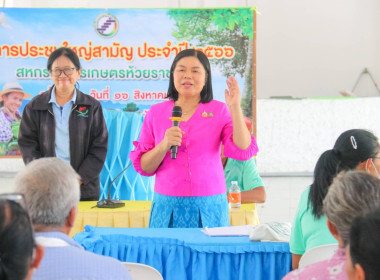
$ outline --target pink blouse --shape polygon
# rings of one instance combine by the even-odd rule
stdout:
[[[299,269],[293,271],[287,274],[282,280],[322,280],[326,279],[337,280],[347,280],[348,278],[346,273],[345,268],[346,257],[344,248],[339,248],[335,254],[330,259],[312,264]]]
[[[145,176],[156,175],[155,182],[155,192],[163,195],[174,196],[207,196],[221,194],[226,192],[226,187],[221,159],[221,142],[224,146],[224,155],[239,160],[247,160],[255,155],[258,151],[256,140],[252,135],[251,145],[245,150],[239,149],[233,142],[232,136],[233,132],[231,116],[226,104],[215,100],[205,104],[201,103],[188,121],[180,123],[180,128],[185,132],[182,138],[182,144],[178,148],[177,159],[171,159],[170,149],[167,153],[161,164],[154,173],[148,174],[142,170],[140,161],[143,154],[152,149],[164,138],[165,131],[172,126],[171,115],[175,103],[171,100],[151,106],[144,120],[138,143],[134,141],[135,148],[130,154],[131,160],[137,172]]]

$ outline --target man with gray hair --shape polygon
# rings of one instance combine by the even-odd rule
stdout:
[[[68,235],[74,223],[80,198],[79,176],[71,166],[58,158],[42,158],[33,161],[27,165],[25,169],[18,174],[15,181],[16,189],[15,191],[24,194],[29,211],[36,233],[36,242],[45,247],[45,255],[42,261],[39,269],[35,271],[33,279],[131,279],[127,270],[119,261],[112,258],[98,255],[86,251]]]

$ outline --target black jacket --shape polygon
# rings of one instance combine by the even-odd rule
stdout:
[[[108,133],[100,103],[96,99],[77,90],[77,97],[70,114],[69,119],[70,155],[71,166],[75,169],[80,176],[83,184],[81,186],[81,200],[98,200],[100,192],[99,181],[99,175],[103,167],[107,152],[108,138]],[[18,140],[19,145],[24,162],[26,164],[35,159],[46,157],[55,157],[55,120],[51,102],[49,103],[51,96],[51,89],[42,94],[34,97],[26,106],[22,115]]]

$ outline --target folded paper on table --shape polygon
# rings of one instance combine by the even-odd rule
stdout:
[[[285,242],[289,242],[290,238],[291,228],[291,224],[289,223],[275,222],[271,222],[267,223],[264,223],[254,227],[250,233],[250,240],[253,241],[270,241]]]
[[[202,232],[209,236],[249,236],[252,229],[252,226],[248,225],[244,225],[242,226],[238,226],[220,227],[210,228],[206,227],[205,229],[201,229]]]

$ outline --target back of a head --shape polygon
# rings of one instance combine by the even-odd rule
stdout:
[[[33,252],[35,245],[32,227],[26,211],[17,202],[5,200],[0,200],[0,279],[25,279],[28,273],[33,257]]]
[[[309,200],[309,206],[311,206],[313,215],[318,218],[322,215],[322,204],[330,185],[337,174],[342,171],[354,170],[360,163],[370,158],[375,157],[379,150],[380,149],[378,139],[374,134],[369,131],[361,129],[352,129],[344,132],[339,136],[334,145],[333,149],[325,151],[318,160],[314,172],[314,181],[310,187]]]
[[[78,205],[80,197],[79,176],[71,166],[65,162],[57,158],[42,158],[33,161],[28,164],[24,170],[17,174],[15,182],[15,186],[16,192],[23,193],[25,197],[32,220],[33,224],[44,225],[54,227],[59,227],[63,226],[70,211],[74,207]]]
[[[323,209],[324,213],[329,220],[336,228],[341,238],[344,246],[348,244],[349,232],[352,222],[357,217],[375,209],[380,206],[380,180],[371,174],[364,172],[350,171],[340,173],[333,181],[323,202]]]
[[[352,265],[359,264],[363,269],[365,273],[365,280],[376,280],[380,279],[380,268],[379,264],[380,256],[380,207],[375,210],[360,217],[358,217],[353,221],[350,232],[350,253]]]

